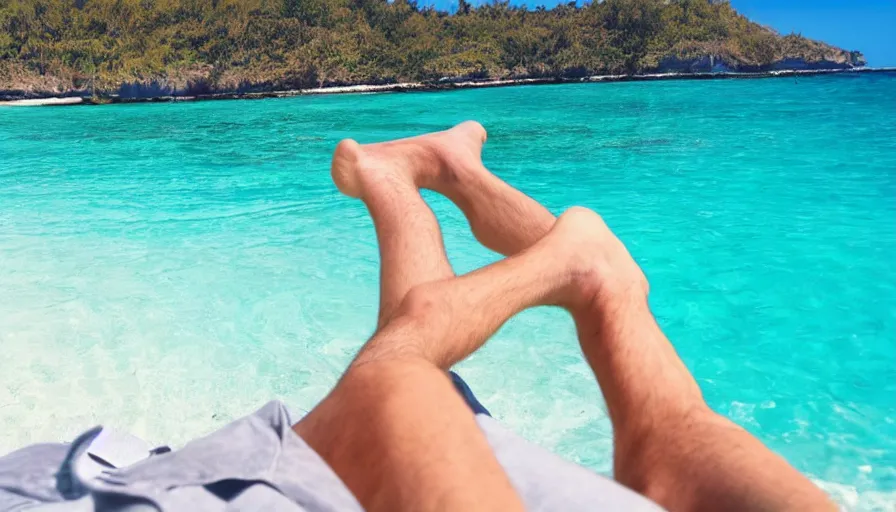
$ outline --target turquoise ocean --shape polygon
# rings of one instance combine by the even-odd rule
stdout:
[[[557,212],[576,204],[598,210],[642,265],[652,285],[651,307],[714,408],[748,429],[852,510],[887,510],[896,499],[896,74],[850,74],[824,77],[535,86],[445,92],[305,97],[281,99],[0,110],[0,454],[37,441],[68,440],[93,424],[106,424],[175,448],[277,398],[298,409],[309,409],[324,396],[376,323],[378,257],[372,225],[361,203],[340,196],[328,177],[329,156],[338,140],[377,141],[442,129],[469,118],[481,121],[490,132],[483,159],[492,171]],[[510,322],[487,346],[457,369],[495,416],[527,438],[602,473],[610,473],[611,429],[598,389],[580,355],[571,321],[558,310],[531,309]],[[452,264],[461,274],[498,259],[474,241],[460,213],[446,200],[430,193],[427,198],[440,219]]]

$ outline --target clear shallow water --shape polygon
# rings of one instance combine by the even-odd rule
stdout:
[[[538,86],[431,94],[360,95],[267,100],[0,110],[0,453],[36,441],[67,439],[97,422],[112,425],[159,443],[181,444],[277,398],[305,410],[323,397],[375,324],[377,257],[372,226],[361,204],[339,196],[328,177],[329,153],[340,138],[375,141],[439,129],[472,117],[484,123],[490,134],[484,157],[490,169],[555,210],[578,204],[597,209],[630,248],[651,279],[653,309],[714,408],[736,420],[812,477],[850,509],[872,510],[896,499],[896,93],[896,75],[868,75],[764,80]],[[488,408],[524,436],[603,473],[610,470],[611,433],[598,390],[578,352],[571,322],[555,310],[541,309],[523,314],[459,369]],[[443,198],[428,196],[443,225],[450,258],[460,273],[497,258],[474,243],[459,212]]]

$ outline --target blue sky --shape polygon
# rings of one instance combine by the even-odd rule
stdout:
[[[861,50],[871,66],[896,66],[896,0],[731,0],[735,8],[753,20],[773,27],[780,32],[801,32],[804,36],[822,40],[849,50]]]
[[[896,66],[896,0],[730,0],[734,7],[754,21],[770,26],[783,33],[797,32],[814,39],[818,39],[851,50],[861,50],[871,66]],[[513,4],[533,7],[543,4],[549,7],[568,0],[510,0]],[[419,4],[432,4],[441,9],[448,9],[456,6],[458,0],[420,0]],[[475,5],[488,0],[467,0]]]

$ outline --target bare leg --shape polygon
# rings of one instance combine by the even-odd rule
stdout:
[[[610,233],[595,214],[580,209],[562,217],[551,232],[528,251],[467,275],[420,285],[410,291],[387,323],[362,349],[332,393],[294,428],[343,480],[367,510],[522,510],[520,503],[470,412],[443,371],[480,347],[508,318],[525,308],[541,304],[558,304],[571,308],[581,307],[598,294],[598,270],[608,267],[601,247]]]
[[[417,356],[414,343],[420,340],[396,335],[376,335],[375,340],[391,339],[390,344],[377,343],[375,347],[387,347],[391,354],[382,361],[354,364],[331,395],[293,428],[333,466],[366,509],[412,509],[453,508],[464,509],[474,507],[510,509],[519,508],[519,501],[467,408],[456,392],[442,369]],[[352,141],[341,142],[334,156],[333,177],[340,189],[350,185],[353,196],[363,199],[375,224],[381,255],[381,281],[378,332],[390,321],[410,289],[421,284],[453,277],[436,219],[419,194],[416,186],[439,174],[444,162],[430,147],[449,145],[477,153],[483,142],[461,129],[404,143],[390,143],[361,147]],[[404,317],[420,315],[420,299],[410,299]],[[405,321],[390,322],[392,333]],[[366,348],[359,357],[371,357],[372,349]],[[408,349],[410,358],[402,355]]]
[[[454,274],[446,257],[442,236],[433,213],[419,194],[416,183],[437,172],[440,161],[432,154],[416,151],[420,144],[385,144],[362,147],[353,141],[347,140],[339,144],[335,153],[332,169],[333,179],[338,184],[350,179],[355,197],[359,197],[366,205],[374,222],[380,253],[380,302],[377,328],[384,326],[409,290],[421,283],[450,277]]]
[[[612,293],[586,308],[572,310],[579,334],[581,347],[604,393],[615,434],[614,472],[618,480],[673,510],[708,509],[768,510],[789,508],[820,509],[833,507],[819,489],[741,428],[708,408],[696,383],[656,323],[646,303],[647,281],[615,236],[601,248],[616,256],[609,270],[619,280]],[[510,256],[533,245],[554,225],[556,218],[544,207],[487,171],[478,158],[451,161],[451,169],[427,184],[453,201],[465,214],[476,238],[489,248]]]

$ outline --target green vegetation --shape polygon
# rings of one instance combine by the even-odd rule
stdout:
[[[420,7],[411,0],[225,0],[0,0],[0,90],[33,92],[96,88],[100,92],[116,92],[122,83],[159,84],[202,91],[286,89],[325,85],[430,80],[446,77],[493,78],[569,76],[642,72],[666,68],[710,56],[736,69],[760,69],[786,57],[853,63],[860,56],[794,35],[782,37],[738,14],[727,2],[704,0],[608,0],[578,8],[573,4],[531,11],[513,7],[503,0],[475,8],[462,0],[455,15]]]

